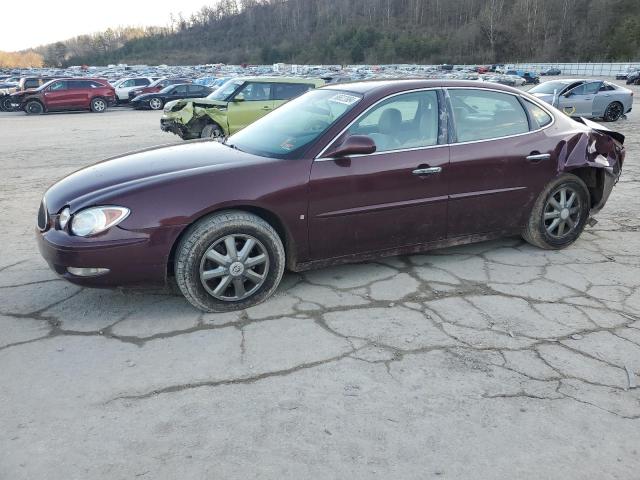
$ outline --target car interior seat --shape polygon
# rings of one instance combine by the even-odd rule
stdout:
[[[382,151],[391,150],[399,147],[400,142],[398,137],[402,126],[402,114],[397,108],[387,108],[381,113],[377,126],[378,132],[370,134],[376,145],[376,151]]]

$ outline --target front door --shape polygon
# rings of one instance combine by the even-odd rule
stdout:
[[[333,144],[338,145],[349,135],[368,135],[375,141],[377,149],[374,154],[340,158],[319,158],[314,161],[311,172],[309,214],[311,257],[316,260],[391,249],[423,243],[444,238],[446,234],[447,202],[447,186],[445,177],[449,162],[449,147],[443,143],[439,128],[438,94],[435,89],[392,96],[379,103],[361,115]]]
[[[522,224],[530,206],[544,186],[555,174],[557,167],[554,150],[558,139],[549,138],[541,129],[553,120],[542,108],[529,101],[523,101],[527,111],[515,95],[484,89],[448,89],[455,130],[451,148],[451,161],[448,171],[447,180],[449,184],[448,237],[453,238],[467,235],[518,230]]]
[[[589,117],[592,116],[594,99],[602,85],[601,81],[590,82],[584,83],[561,95],[558,100],[559,109],[568,115],[574,117],[585,116]]]
[[[228,105],[227,115],[229,126],[230,134],[233,134],[270,112],[274,107],[274,102],[271,98],[271,84],[263,82],[247,82],[233,97]]]
[[[60,80],[51,84],[44,93],[47,105],[47,109],[51,111],[56,110],[61,110],[73,105],[73,92],[69,88],[69,82],[65,80]]]

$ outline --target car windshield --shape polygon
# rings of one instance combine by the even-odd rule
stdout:
[[[326,90],[318,89],[309,92],[287,103],[229,138],[227,143],[244,151],[258,155],[275,158],[284,158],[295,155],[300,149],[308,145],[326,131],[340,118],[354,107],[363,98],[359,94],[334,90]]]
[[[206,97],[209,99],[222,101],[226,101],[229,96],[235,92],[238,87],[244,83],[244,80],[236,79],[234,80],[230,80],[225,83],[213,92]]]
[[[529,93],[552,94],[557,90],[558,94],[570,84],[566,82],[556,81],[551,82],[545,82],[538,85],[529,90]]]

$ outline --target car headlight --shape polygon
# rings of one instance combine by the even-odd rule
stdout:
[[[130,210],[124,207],[112,206],[101,206],[88,208],[73,215],[70,230],[75,235],[85,237],[100,233],[118,224],[128,217]]]
[[[70,211],[69,207],[66,207],[59,213],[58,222],[60,229],[64,230],[70,218]]]

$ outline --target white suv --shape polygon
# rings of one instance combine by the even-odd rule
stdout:
[[[116,93],[117,101],[122,102],[126,102],[130,100],[128,94],[130,90],[147,86],[159,77],[132,77],[130,78],[124,78],[117,81],[113,84],[114,89],[115,87]]]

